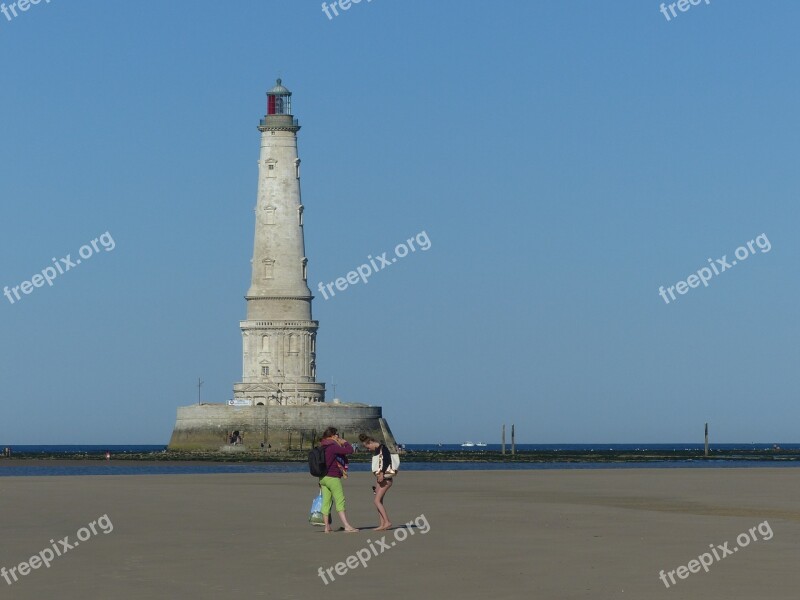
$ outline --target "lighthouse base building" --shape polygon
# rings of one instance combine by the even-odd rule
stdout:
[[[233,386],[233,398],[224,404],[202,404],[180,407],[169,447],[174,450],[289,449],[309,448],[326,428],[335,426],[343,437],[355,440],[361,432],[384,441],[391,449],[397,446],[379,406],[325,401],[325,384],[316,381],[316,337],[319,323],[312,318],[312,295],[307,283],[308,264],[304,241],[304,208],[300,192],[300,163],[297,146],[298,121],[291,113],[291,93],[279,81],[267,94],[267,113],[260,123],[261,143],[251,283],[247,293],[247,319],[240,322],[243,344],[243,380]]]
[[[396,443],[386,420],[382,418],[382,407],[361,404],[335,403],[319,403],[302,406],[233,406],[225,404],[207,404],[179,407],[176,423],[168,449],[185,451],[226,449],[232,433],[238,431],[242,437],[241,450],[258,450],[262,448],[275,450],[308,449],[327,427],[336,427],[341,435],[350,441],[357,441],[360,432],[385,442],[389,448],[396,448]]]

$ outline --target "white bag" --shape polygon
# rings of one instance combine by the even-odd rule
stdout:
[[[323,500],[321,490],[320,493],[316,496],[312,502],[309,518],[309,522],[313,525],[324,525],[324,518],[322,512],[321,513]]]
[[[399,454],[390,454],[391,458],[391,464],[384,474],[384,478],[391,478],[396,474],[399,469],[400,463],[400,459]],[[376,475],[383,470],[382,460],[382,454],[372,456],[372,472]]]

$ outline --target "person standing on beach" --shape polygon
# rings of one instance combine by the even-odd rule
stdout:
[[[357,532],[358,530],[350,525],[346,517],[345,506],[345,500],[342,483],[342,478],[347,478],[347,455],[352,454],[353,450],[351,444],[339,436],[336,428],[330,427],[323,432],[321,444],[325,449],[326,464],[328,468],[325,476],[321,477],[319,481],[323,499],[322,512],[325,525],[325,533],[331,532],[331,509],[334,502],[338,513],[346,532]]]
[[[386,476],[387,470],[390,470],[392,465],[391,455],[387,447],[374,439],[364,434],[360,434],[359,439],[366,449],[374,455],[379,457],[378,469],[375,473],[377,481],[377,486],[373,488],[375,494],[374,503],[380,518],[380,524],[375,530],[380,531],[389,529],[392,525],[388,517],[383,501],[386,494],[393,484],[393,479]]]

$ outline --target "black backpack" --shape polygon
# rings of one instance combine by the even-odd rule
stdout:
[[[315,477],[322,477],[327,475],[328,468],[325,450],[325,446],[320,445],[311,450],[308,455],[309,473]]]

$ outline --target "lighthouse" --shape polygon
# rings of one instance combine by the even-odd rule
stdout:
[[[253,405],[301,405],[324,401],[325,385],[316,381],[316,337],[319,324],[312,317],[312,295],[307,283],[308,259],[305,254],[304,231],[304,213],[300,185],[301,175],[296,136],[301,127],[292,113],[292,94],[278,78],[276,85],[267,92],[266,114],[258,126],[261,135],[251,283],[246,295],[248,319],[240,323],[243,345],[243,368],[242,381],[234,385],[234,399],[250,399]]]
[[[396,452],[396,442],[379,405],[350,402],[325,402],[325,385],[316,381],[316,337],[319,323],[312,318],[312,295],[307,282],[309,262],[305,252],[304,211],[300,188],[300,163],[296,138],[300,126],[292,111],[292,94],[279,80],[267,93],[266,113],[259,123],[260,140],[254,238],[250,283],[246,293],[246,320],[239,322],[242,338],[242,379],[233,385],[233,398],[217,403],[200,402],[178,407],[176,422],[169,445],[170,450],[218,450],[224,452],[263,452],[268,449],[297,450],[309,449],[325,429],[334,426],[344,438],[356,439],[361,432],[380,440]],[[229,441],[235,437],[238,443],[232,446]]]

